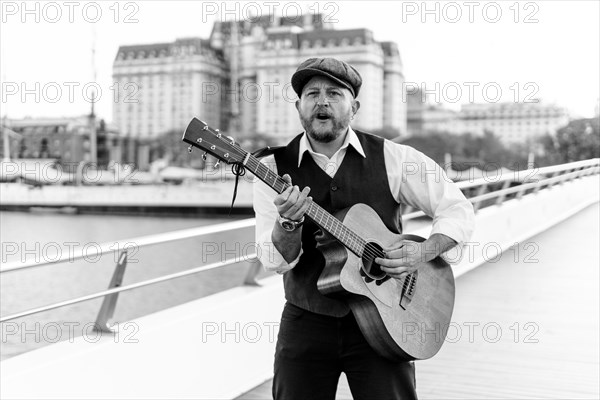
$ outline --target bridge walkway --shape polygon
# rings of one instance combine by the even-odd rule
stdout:
[[[600,257],[599,252],[600,234],[598,226],[600,208],[596,203],[546,231],[506,251],[496,261],[492,247],[488,246],[490,261],[458,278],[455,310],[446,343],[438,355],[429,360],[417,362],[417,391],[420,399],[541,398],[599,398],[599,338],[600,300],[599,275]],[[271,399],[271,379],[241,396],[237,399]],[[351,394],[344,376],[341,377],[337,399],[352,399]],[[476,249],[483,251],[484,243]]]

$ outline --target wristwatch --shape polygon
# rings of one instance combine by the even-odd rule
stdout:
[[[292,232],[296,230],[297,228],[301,227],[304,221],[304,217],[303,215],[299,221],[298,219],[298,221],[287,218],[280,215],[278,220],[280,225],[285,231]]]

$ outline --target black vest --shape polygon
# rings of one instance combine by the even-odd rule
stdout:
[[[276,150],[274,154],[279,175],[289,174],[294,185],[298,185],[301,189],[308,185],[311,189],[310,194],[315,202],[331,214],[359,203],[367,204],[376,211],[390,231],[401,234],[402,229],[400,220],[401,216],[400,204],[396,202],[389,189],[384,157],[384,140],[377,136],[355,131],[366,155],[365,159],[350,145],[342,162],[333,178],[326,174],[314,161],[311,155],[305,152],[298,169],[298,154],[301,135],[297,136],[285,147]],[[324,296],[317,290],[317,281],[325,265],[324,257],[316,248],[315,234],[320,227],[306,219],[302,234],[302,245],[303,253],[297,265],[283,275],[286,300],[299,307],[316,313],[338,317],[346,315],[350,309],[343,301]]]

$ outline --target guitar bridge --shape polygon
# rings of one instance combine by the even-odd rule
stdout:
[[[402,288],[399,305],[401,307],[405,310],[412,300],[415,292],[417,279],[418,279],[418,270],[405,277]]]

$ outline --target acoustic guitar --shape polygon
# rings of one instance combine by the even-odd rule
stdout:
[[[389,231],[377,213],[367,205],[358,204],[332,215],[313,201],[305,215],[336,239],[318,247],[327,262],[318,280],[318,290],[325,295],[344,299],[350,307],[365,338],[377,353],[389,359],[404,361],[429,358],[435,355],[443,345],[451,319],[454,303],[454,279],[451,267],[439,257],[431,261],[422,263],[416,271],[399,279],[390,279],[373,260],[377,257],[385,257],[383,249],[392,247],[402,241],[423,242],[423,238],[415,235],[397,234]],[[189,151],[196,147],[227,163],[242,166],[278,193],[282,193],[289,184],[250,153],[244,150],[230,138],[209,127],[206,123],[194,118],[184,132],[183,141],[189,144]]]

